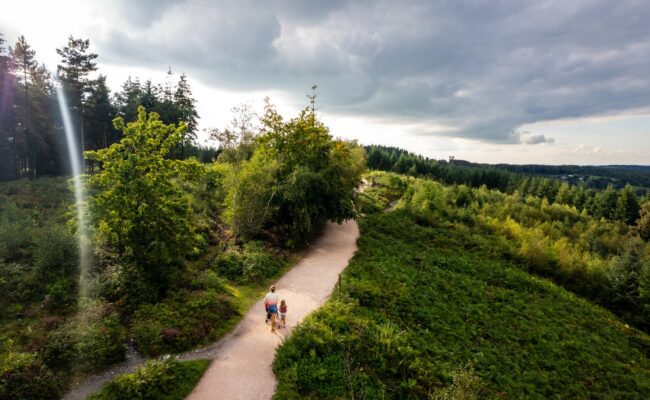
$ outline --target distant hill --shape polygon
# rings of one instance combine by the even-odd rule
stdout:
[[[412,175],[433,177],[447,183],[464,183],[472,185],[485,183],[489,187],[497,187],[502,190],[527,176],[558,179],[573,184],[583,184],[586,188],[599,189],[604,189],[610,184],[619,189],[630,183],[640,194],[650,189],[650,166],[636,165],[618,165],[596,166],[529,164],[528,165],[475,163],[469,161],[454,159],[449,161],[431,159],[399,148],[373,145],[366,146],[369,168],[390,171]]]
[[[628,183],[633,186],[650,188],[650,166],[632,165],[586,166],[572,165],[541,165],[537,164],[523,165],[501,164],[492,165],[487,164],[467,163],[470,165],[481,167],[491,167],[528,175],[537,175],[560,178],[567,180],[573,183],[580,181],[587,183],[587,186],[599,189],[603,189],[610,183],[619,188]],[[459,161],[453,161],[454,165]]]
[[[602,167],[605,168],[620,169],[632,171],[636,171],[650,174],[650,165],[608,165]]]

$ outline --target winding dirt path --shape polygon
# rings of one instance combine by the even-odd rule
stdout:
[[[221,340],[210,347],[186,354],[178,359],[214,358],[213,362],[187,400],[207,400],[270,399],[275,391],[276,380],[271,368],[277,346],[305,316],[323,304],[329,297],[336,284],[339,273],[343,271],[356,250],[356,243],[359,233],[356,221],[349,221],[342,224],[329,223],[321,236],[310,248],[302,259],[276,283],[277,291],[281,299],[285,299],[288,307],[286,328],[278,329],[274,335],[270,331],[270,326],[264,323],[265,314],[262,300],[255,304],[236,327]]]

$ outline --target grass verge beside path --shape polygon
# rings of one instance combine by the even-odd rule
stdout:
[[[273,367],[279,382],[274,399],[386,398],[391,399],[428,398],[616,398],[639,399],[650,398],[650,339],[644,334],[623,324],[611,313],[543,279],[532,276],[510,261],[499,258],[494,251],[493,237],[478,234],[460,223],[425,224],[407,211],[399,210],[394,212],[367,216],[360,223],[361,235],[357,254],[344,274],[342,291],[317,312],[305,320],[278,351]]]

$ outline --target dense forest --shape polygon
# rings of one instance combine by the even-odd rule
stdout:
[[[545,198],[504,193],[484,186],[477,188],[376,171],[365,177],[370,186],[359,196],[363,213],[359,250],[344,274],[340,288],[323,308],[303,322],[278,352],[273,366],[279,383],[274,399],[403,398],[450,399],[500,398],[618,398],[643,399],[650,396],[650,382],[647,333],[650,320],[650,245],[640,238],[636,229],[621,222],[594,219],[570,205],[549,203]]]
[[[106,82],[106,76],[98,74],[97,54],[91,52],[89,40],[70,37],[67,43],[56,50],[61,59],[54,77],[47,66],[38,62],[36,54],[24,36],[20,36],[14,45],[6,46],[0,35],[0,91],[3,95],[0,101],[0,181],[26,177],[31,179],[41,176],[64,175],[70,172],[66,153],[65,138],[54,87],[59,85],[65,93],[74,122],[75,131],[82,151],[105,148],[120,140],[120,132],[114,128],[112,121],[118,115],[131,122],[137,115],[137,106],[142,105],[149,111],[157,112],[163,122],[170,123],[185,122],[188,128],[169,156],[175,158],[197,157],[210,162],[216,152],[212,149],[202,149],[195,145],[198,115],[195,101],[185,74],[181,74],[174,83],[175,76],[169,68],[164,84],[157,84],[149,80],[142,82],[136,78],[130,78],[124,83],[120,92],[111,94]],[[91,161],[87,168],[95,167]]]
[[[637,193],[641,194],[650,190],[650,167],[639,165],[583,166],[573,165],[524,165],[502,164],[484,164],[455,159],[451,160],[435,160],[408,152],[399,148],[373,145],[365,147],[370,156],[370,166],[375,169],[390,170],[401,173],[415,174],[431,176],[451,182],[462,180],[467,184],[475,183],[479,181],[493,187],[499,187],[502,191],[511,188],[514,183],[509,183],[510,180],[518,180],[523,176],[556,178],[571,184],[580,184],[593,189],[605,189],[609,184],[618,190],[628,184],[634,187]]]
[[[588,182],[570,183],[561,179],[546,177],[561,171],[570,171],[574,168],[582,173],[591,171],[590,167],[520,166],[507,166],[475,164],[455,160],[451,162],[433,160],[422,156],[413,154],[401,149],[379,146],[366,146],[369,169],[388,171],[415,176],[432,178],[447,184],[462,184],[479,189],[483,184],[489,189],[497,189],[505,193],[545,198],[551,203],[557,203],[572,206],[594,217],[622,221],[634,226],[639,215],[640,205],[650,199],[650,188],[646,181],[650,179],[650,174],[640,172],[630,175],[626,173],[612,173],[619,183],[619,190],[612,183],[601,189],[590,187]],[[632,185],[646,185],[641,187]]]

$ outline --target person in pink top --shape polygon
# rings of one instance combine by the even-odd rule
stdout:
[[[275,332],[276,317],[278,312],[278,304],[279,296],[275,292],[275,286],[272,285],[270,288],[270,292],[266,295],[264,299],[264,303],[267,313],[267,318],[270,313],[271,324],[271,333]]]
[[[286,327],[286,317],[287,307],[285,299],[281,300],[280,307],[279,309],[281,318],[282,327]]]

